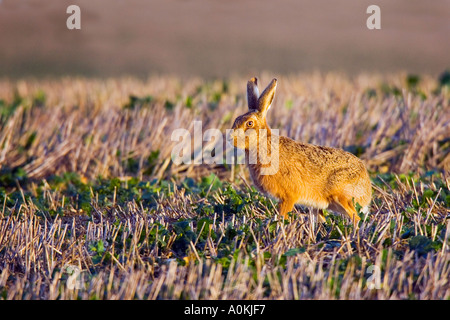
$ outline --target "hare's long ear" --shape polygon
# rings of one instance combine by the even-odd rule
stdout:
[[[270,108],[273,101],[276,89],[277,83],[277,79],[274,78],[262,93],[258,100],[258,111],[264,116]]]
[[[253,77],[252,79],[248,81],[247,86],[247,92],[248,106],[250,110],[257,110],[258,108],[258,100],[259,96],[258,81],[256,77]]]

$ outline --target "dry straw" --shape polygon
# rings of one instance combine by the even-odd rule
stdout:
[[[103,80],[75,78],[52,80],[0,80],[0,100],[12,110],[3,114],[0,131],[0,165],[3,171],[22,168],[29,179],[27,185],[16,184],[4,189],[0,223],[0,298],[9,299],[373,299],[450,299],[449,209],[438,197],[449,189],[450,98],[448,87],[437,90],[438,82],[425,76],[417,87],[405,89],[404,75],[381,76],[363,75],[350,79],[338,74],[309,74],[278,78],[281,84],[270,117],[271,126],[280,129],[280,134],[307,142],[346,148],[358,154],[367,165],[375,179],[378,173],[407,173],[413,170],[419,176],[428,170],[435,170],[443,184],[425,183],[408,177],[375,185],[371,214],[362,221],[359,229],[344,225],[335,219],[327,219],[327,224],[318,223],[314,211],[296,209],[289,225],[278,221],[273,201],[253,201],[244,207],[243,212],[229,214],[219,211],[210,214],[211,225],[197,225],[200,206],[226,206],[229,199],[222,189],[208,190],[201,194],[191,193],[175,185],[170,191],[154,194],[155,207],[149,208],[136,201],[120,201],[116,188],[111,196],[111,204],[102,205],[92,188],[91,214],[87,215],[61,190],[51,188],[46,181],[49,177],[67,172],[77,172],[83,181],[94,181],[99,175],[105,178],[120,177],[124,189],[131,176],[142,180],[195,178],[215,172],[242,195],[254,199],[246,171],[241,167],[173,165],[170,160],[172,131],[177,128],[192,129],[193,120],[201,120],[204,128],[230,129],[232,120],[246,109],[244,78],[208,82],[194,78],[183,81],[168,77],[152,77],[145,81],[129,78]],[[197,237],[191,239],[184,257],[177,257],[173,246],[178,236],[172,225],[183,218]],[[440,246],[422,253],[417,252],[405,236],[405,224],[415,236],[421,235]],[[227,243],[234,254],[225,264],[219,255],[229,230],[244,230]],[[368,289],[372,274],[368,271],[372,265],[380,268],[378,289]],[[27,194],[37,193],[42,190],[48,211],[43,211]],[[81,272],[75,279],[76,287],[69,288],[66,266],[72,266]],[[151,235],[165,242],[160,247],[150,240]],[[424,200],[428,189],[438,196]],[[411,211],[413,201],[424,204]],[[268,75],[260,78],[265,83],[270,79]],[[17,199],[7,198],[15,191]]]

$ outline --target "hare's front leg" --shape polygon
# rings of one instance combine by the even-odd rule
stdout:
[[[278,210],[280,215],[285,219],[289,218],[288,217],[288,213],[292,211],[294,207],[295,201],[295,200],[290,199],[286,198],[288,199],[280,199],[280,201],[278,205]]]
[[[347,216],[353,223],[356,228],[360,219],[355,208],[353,204],[353,200],[351,200],[346,197],[341,195],[342,196],[334,196],[334,201],[329,204],[328,208],[338,213],[340,213]]]
[[[326,218],[325,217],[322,209],[318,209],[318,212],[317,217],[319,222],[324,223],[326,222]]]

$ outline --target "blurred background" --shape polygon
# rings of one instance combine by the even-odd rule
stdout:
[[[450,67],[450,1],[444,0],[427,1],[419,0],[336,0],[332,1],[310,0],[279,0],[275,1],[251,0],[95,0],[0,0],[0,77],[64,75],[109,76],[125,75],[146,76],[154,73],[208,77],[224,77],[236,74],[258,74],[263,70],[278,74],[317,70],[324,71],[340,71],[352,74],[369,71],[382,73],[402,71],[435,75]],[[71,3],[81,7],[81,30],[69,30],[65,27],[68,15],[65,10]],[[370,30],[366,28],[367,8],[371,3],[381,7],[381,30]]]

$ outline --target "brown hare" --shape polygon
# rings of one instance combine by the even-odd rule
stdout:
[[[259,95],[257,79],[253,78],[247,83],[248,112],[236,118],[232,128],[232,132],[228,138],[234,146],[245,150],[246,162],[252,179],[258,190],[279,199],[278,211],[285,219],[296,203],[319,209],[328,209],[346,216],[356,225],[360,219],[355,208],[356,203],[363,207],[363,212],[367,212],[371,197],[371,182],[367,171],[362,161],[352,154],[336,148],[320,146],[295,141],[287,137],[275,135],[269,127],[266,121],[266,114],[271,106],[276,90],[277,80],[273,79],[264,91]],[[262,172],[268,167],[268,158],[272,164],[276,162],[275,171],[267,173]],[[252,155],[256,155],[254,162],[250,161]],[[247,134],[252,129],[253,135]]]

